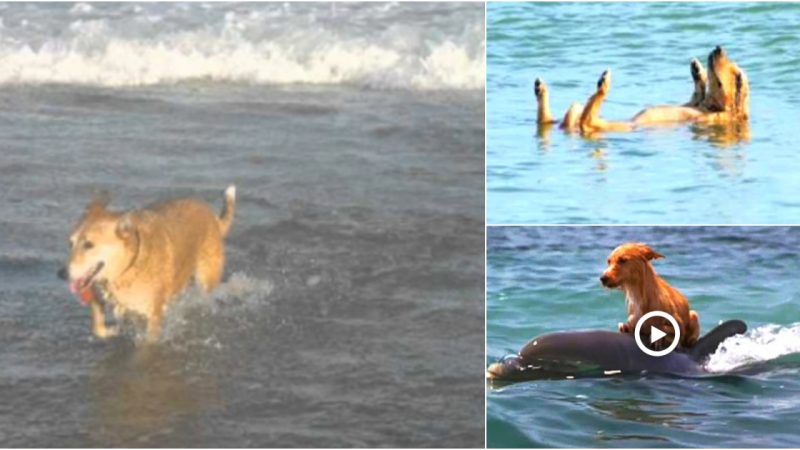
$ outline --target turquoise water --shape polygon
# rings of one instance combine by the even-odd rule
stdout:
[[[800,39],[800,4],[698,3],[637,3],[575,4],[489,3],[487,13],[487,215],[489,223],[751,224],[800,222],[800,160],[797,156],[796,134],[800,116],[800,55],[797,50]],[[684,103],[693,92],[688,63],[693,56],[703,61],[716,45],[722,45],[748,75],[751,89],[750,141],[728,142],[712,130],[683,125],[625,133],[608,134],[593,141],[554,130],[547,136],[537,136],[535,100],[532,87],[536,76],[549,82],[552,113],[560,118],[572,101],[584,102],[593,91],[600,72],[611,67],[614,83],[602,114],[609,119],[626,120],[647,105]]]
[[[699,312],[703,334],[720,321],[735,318],[745,320],[751,329],[743,338],[723,343],[729,351],[713,355],[706,366],[716,376],[692,379],[632,376],[597,379],[532,381],[487,389],[487,442],[489,447],[563,446],[568,447],[800,447],[800,303],[800,258],[794,250],[800,246],[800,228],[701,227],[501,227],[488,230],[487,311],[487,365],[519,350],[531,337],[548,332],[573,329],[614,329],[626,314],[622,292],[601,289],[598,278],[605,267],[606,257],[615,246],[625,241],[644,241],[666,256],[655,263],[656,271],[688,297],[692,308]],[[723,375],[732,370],[745,370],[745,375]]]

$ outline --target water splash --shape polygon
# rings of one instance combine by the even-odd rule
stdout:
[[[245,329],[249,327],[258,310],[265,308],[268,304],[275,285],[269,280],[262,280],[240,272],[236,272],[209,295],[204,295],[195,288],[191,288],[174,299],[167,312],[161,342],[173,345],[183,345],[189,343],[195,343],[218,349],[223,347],[218,330],[226,323],[234,322],[237,329]],[[137,339],[143,338],[142,330],[138,330]]]
[[[772,360],[789,354],[800,353],[800,322],[789,326],[783,326],[772,324],[764,325],[751,330],[745,334],[731,337],[722,342],[706,364],[706,369],[711,372],[720,373],[729,372],[735,369],[756,363]]]

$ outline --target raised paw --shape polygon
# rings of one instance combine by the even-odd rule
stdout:
[[[536,78],[534,84],[534,92],[537,98],[539,98],[547,91],[547,87],[544,81],[545,80],[539,79],[541,78]]]
[[[611,80],[611,69],[606,69],[601,75],[597,83],[597,90],[602,93],[606,93],[610,90]]]
[[[690,64],[690,68],[692,77],[695,82],[699,81],[704,82],[706,81],[707,77],[705,69],[697,58],[692,58]]]

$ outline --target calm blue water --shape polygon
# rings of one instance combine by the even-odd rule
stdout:
[[[487,211],[489,223],[630,223],[638,224],[795,223],[800,219],[800,203],[795,195],[800,189],[800,161],[797,157],[796,128],[800,120],[800,57],[796,51],[800,40],[800,4],[609,3],[601,4],[489,3],[487,13]],[[613,70],[613,86],[602,115],[610,119],[627,119],[647,105],[686,102],[693,91],[688,66],[692,56],[704,60],[715,45],[723,45],[749,76],[751,91],[751,137],[749,142],[724,143],[717,136],[686,125],[609,135],[592,141],[555,130],[546,138],[536,136],[536,104],[532,88],[535,77],[543,77],[550,85],[552,113],[560,118],[572,101],[584,102],[593,91],[599,74],[608,67]]]
[[[797,424],[800,419],[800,286],[797,276],[800,258],[794,250],[800,246],[800,228],[691,227],[685,228],[655,227],[501,227],[488,230],[487,365],[508,354],[515,353],[532,337],[547,332],[574,329],[614,329],[626,314],[622,292],[602,289],[598,280],[609,252],[623,241],[644,241],[666,256],[654,264],[658,273],[688,296],[692,308],[699,312],[703,334],[722,320],[737,318],[747,321],[751,331],[737,342],[726,342],[729,351],[712,355],[708,369],[720,373],[758,363],[764,366],[748,376],[719,376],[702,379],[616,377],[609,378],[519,383],[488,391],[488,446],[493,447],[541,446],[596,447],[702,446],[707,447],[799,447]]]

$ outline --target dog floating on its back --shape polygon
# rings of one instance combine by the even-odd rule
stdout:
[[[114,315],[118,318],[127,313],[134,313],[147,319],[147,340],[157,340],[160,335],[163,314],[170,300],[187,287],[189,281],[193,276],[204,292],[210,292],[220,283],[225,261],[224,238],[230,230],[235,212],[235,186],[226,188],[224,206],[219,217],[206,202],[194,199],[177,199],[153,204],[138,210],[115,212],[107,209],[108,199],[96,199],[91,202],[70,236],[71,250],[68,265],[59,272],[62,278],[70,280],[70,288],[84,303],[91,305],[93,332],[97,337],[104,338],[115,335],[118,330],[106,326],[102,300],[106,300],[113,305]]]

